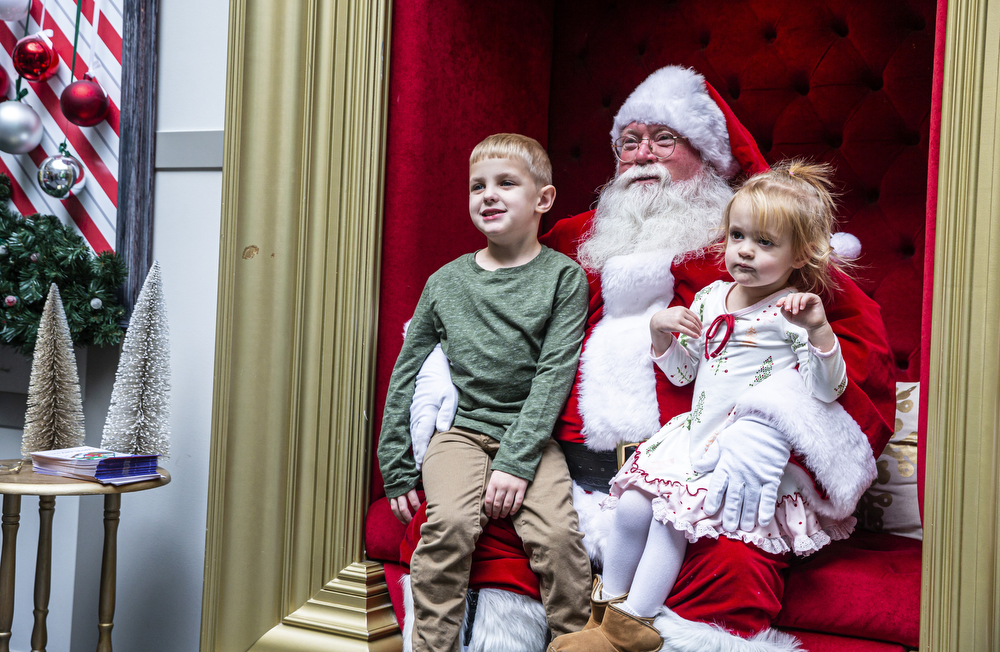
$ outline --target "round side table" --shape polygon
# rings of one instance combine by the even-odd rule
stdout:
[[[34,604],[34,624],[31,638],[32,652],[44,652],[47,640],[46,621],[50,591],[51,567],[52,525],[56,496],[104,495],[104,539],[99,600],[99,628],[98,652],[112,652],[111,636],[115,603],[117,533],[120,516],[121,494],[155,488],[170,483],[170,474],[162,468],[156,469],[162,478],[117,486],[35,473],[30,462],[25,462],[19,473],[0,475],[0,492],[3,496],[0,529],[2,533],[2,548],[0,552],[0,652],[9,652],[14,603],[16,535],[19,526],[21,495],[39,495],[39,533],[35,577]]]

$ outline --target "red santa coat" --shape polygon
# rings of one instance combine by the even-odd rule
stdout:
[[[771,388],[745,407],[745,413],[764,417],[784,431],[799,431],[792,437],[795,460],[817,480],[816,501],[830,502],[829,512],[846,517],[859,496],[871,483],[875,459],[891,437],[895,400],[892,359],[878,305],[863,293],[852,280],[838,277],[839,288],[824,302],[830,324],[838,336],[848,368],[849,385],[839,402],[850,418],[830,421],[830,428],[816,428],[817,423],[827,423],[828,414],[804,412],[796,424],[785,421],[800,409],[788,392]],[[723,618],[725,626],[747,635],[764,628],[780,607],[782,559],[722,537],[718,541],[707,540],[691,546],[668,605],[685,619],[711,621],[733,609],[731,617]],[[489,522],[478,544],[469,588],[502,588],[538,598],[538,585],[508,520]],[[690,305],[696,292],[713,281],[729,277],[717,257],[701,255],[670,266],[673,282],[671,305]],[[610,441],[587,441],[580,392],[586,383],[587,366],[582,365],[554,434],[557,439],[584,444],[595,450],[606,450],[614,446]],[[540,240],[546,245],[575,259],[579,245],[590,230],[593,211],[562,220]],[[674,387],[656,366],[649,363],[654,372],[659,425],[691,408],[691,387]],[[708,576],[717,576],[721,568],[740,569],[740,584],[761,586],[759,605],[738,605],[742,598],[723,591],[710,591]],[[600,276],[589,272],[590,300],[584,350],[605,315],[605,297]],[[608,526],[587,523],[586,511],[592,511],[600,494],[589,504],[578,488],[574,498],[581,513],[581,527],[591,540],[603,541],[603,535],[590,530]],[[401,551],[402,564],[408,566],[424,517],[419,513],[410,524]],[[846,439],[855,453],[852,463],[842,459]],[[730,595],[733,605],[710,596]],[[847,432],[852,426],[861,432]]]

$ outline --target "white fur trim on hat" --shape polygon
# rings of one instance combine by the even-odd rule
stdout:
[[[677,66],[667,66],[654,72],[631,93],[616,115],[611,133],[612,142],[618,139],[623,129],[632,123],[664,125],[676,130],[690,142],[700,153],[703,160],[712,164],[718,172],[728,179],[740,171],[739,163],[732,157],[727,125],[723,112],[708,94],[703,76],[693,70]]]

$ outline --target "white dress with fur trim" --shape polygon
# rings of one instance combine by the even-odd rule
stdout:
[[[806,331],[784,319],[775,302],[795,290],[787,287],[752,306],[729,314],[725,302],[734,283],[718,281],[698,292],[691,307],[704,324],[700,338],[678,337],[662,356],[652,358],[673,384],[680,386],[695,382],[692,411],[674,417],[638,449],[612,481],[611,494],[604,506],[613,508],[622,492],[635,487],[653,495],[654,518],[684,532],[691,543],[705,536],[738,538],[774,554],[790,551],[806,556],[833,540],[847,538],[857,521],[851,516],[837,519],[813,508],[810,498],[816,493],[811,477],[792,461],[786,467],[779,486],[775,517],[767,527],[756,526],[752,531],[724,532],[721,509],[715,514],[705,513],[704,504],[712,473],[695,473],[691,461],[701,459],[721,431],[736,419],[735,407],[741,396],[779,370],[797,368],[811,395],[826,403],[833,403],[845,390],[847,383],[846,367],[838,344],[826,354],[809,345]]]

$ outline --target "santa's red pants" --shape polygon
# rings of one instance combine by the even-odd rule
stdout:
[[[782,571],[788,567],[790,553],[779,555],[767,553],[755,546],[723,537],[716,539],[706,537],[689,546],[674,589],[665,604],[678,615],[689,620],[718,624],[743,637],[748,637],[769,627],[780,610],[784,583]]]

